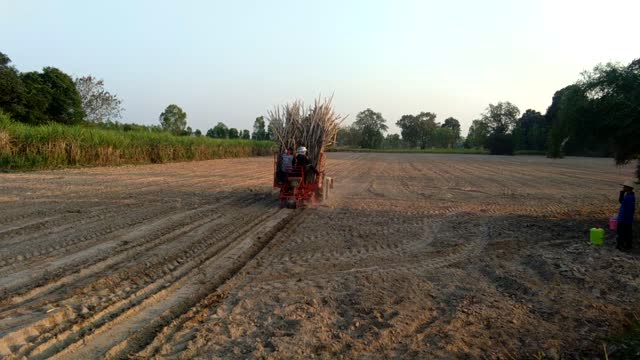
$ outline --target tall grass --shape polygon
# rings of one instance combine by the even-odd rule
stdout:
[[[217,139],[202,137],[175,136],[168,133],[137,131],[126,132],[78,126],[68,126],[57,124],[33,126],[11,121],[7,115],[0,113],[0,169],[8,170],[15,169],[34,169],[76,166],[96,166],[156,163],[256,156],[271,154],[273,144],[268,141]]]

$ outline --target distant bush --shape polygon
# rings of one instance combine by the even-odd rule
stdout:
[[[74,126],[51,124],[34,126],[12,121],[6,114],[0,113],[0,169],[20,169],[51,168],[73,166],[96,166],[155,163],[269,155],[272,151],[272,143],[268,141],[213,139],[205,137],[185,136],[175,136],[166,132],[108,130],[96,127]]]

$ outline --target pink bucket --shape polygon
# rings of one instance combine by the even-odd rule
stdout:
[[[613,216],[609,221],[609,229],[616,232],[618,223],[617,216]]]

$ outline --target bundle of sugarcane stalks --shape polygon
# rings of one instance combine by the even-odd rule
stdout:
[[[280,153],[291,147],[296,151],[298,147],[303,146],[307,147],[307,154],[311,161],[318,171],[323,171],[322,155],[328,146],[334,143],[340,124],[347,118],[336,114],[332,105],[332,97],[323,100],[319,98],[315,100],[313,105],[307,109],[302,101],[298,100],[290,104],[275,106],[273,110],[268,112],[269,121],[271,130],[279,144]]]

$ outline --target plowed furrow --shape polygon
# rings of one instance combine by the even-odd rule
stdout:
[[[185,312],[235,273],[261,249],[289,219],[291,213],[286,210],[272,210],[258,220],[255,228],[246,228],[233,236],[227,243],[203,256],[197,267],[167,287],[146,298],[134,307],[124,312],[101,328],[71,345],[53,358],[70,358],[85,359],[90,357],[121,358],[130,351],[140,349],[153,340],[154,335],[173,319]]]
[[[1,251],[0,264],[12,265],[12,271],[16,270],[15,266],[25,266],[30,262],[39,262],[48,257],[56,257],[80,250],[126,229],[167,213],[167,207],[158,206],[134,209],[123,209],[105,214],[96,215],[89,219],[85,219],[60,226],[37,233],[26,234],[20,237],[21,241],[7,246]],[[124,217],[125,221],[117,221]],[[5,270],[0,270],[1,275]]]
[[[64,278],[66,274],[74,273],[81,269],[85,269],[103,260],[111,263],[118,253],[137,248],[142,250],[159,244],[158,239],[167,234],[171,233],[174,229],[187,226],[194,221],[220,213],[218,207],[233,201],[232,209],[243,205],[243,200],[231,198],[218,204],[192,210],[175,212],[160,217],[150,222],[140,224],[134,227],[125,228],[121,231],[117,232],[110,237],[104,238],[96,245],[75,253],[67,254],[59,258],[40,263],[36,266],[19,271],[4,275],[0,280],[0,288],[15,293],[23,284],[27,284],[31,288],[47,288],[56,283],[56,279]],[[244,200],[246,207],[261,199],[252,196]]]
[[[217,307],[230,290],[238,290],[252,283],[256,276],[256,270],[260,268],[262,262],[270,257],[269,247],[277,247],[288,242],[298,227],[306,221],[311,211],[305,211],[300,214],[298,214],[280,231],[270,240],[267,248],[248,264],[239,276],[236,276],[210,294],[198,304],[163,328],[148,345],[134,356],[138,356],[142,358],[148,358],[162,354],[166,355],[163,351],[163,345],[169,343],[176,343],[189,341],[183,337],[188,337],[191,333],[190,328],[206,320],[209,314],[215,313]]]
[[[143,261],[146,265],[141,268],[132,264],[133,268],[124,268],[119,272],[124,276],[118,281],[124,284],[131,277],[138,277],[151,284],[147,286],[142,290],[135,290],[141,287],[130,283],[130,289],[127,294],[110,295],[106,299],[101,299],[100,304],[92,307],[94,311],[109,317],[118,311],[124,311],[121,307],[125,299],[127,304],[135,301],[135,294],[142,292],[143,296],[151,291],[160,289],[177,274],[190,270],[198,264],[197,259],[201,257],[200,253],[225,241],[226,237],[238,230],[238,223],[245,219],[240,215],[250,215],[239,213],[227,220],[226,225],[220,227],[220,221],[214,220],[196,227],[186,233],[173,234],[173,238],[179,241],[178,246],[189,246],[181,252],[176,249],[168,255],[161,246],[154,247],[152,253],[145,253],[146,257],[160,256],[160,261],[150,262],[144,261],[145,258],[136,258],[136,261]],[[80,303],[91,306],[92,302],[91,294],[95,292],[95,282],[85,290],[79,289],[69,289],[70,285],[64,286],[64,293],[57,294],[63,299],[58,305],[48,302],[49,306],[56,305],[60,309],[64,309],[66,304],[76,304]],[[89,271],[82,272],[86,276],[92,272],[98,279],[106,270],[105,265],[113,265],[115,258],[109,258],[109,263],[98,264]],[[53,328],[47,328],[45,332],[58,334],[56,342],[63,338],[75,334],[69,330],[64,330],[64,326],[57,326]],[[23,319],[18,327],[22,333],[29,333],[31,328],[42,328],[46,320],[36,316],[34,325],[25,328]],[[43,347],[38,340],[21,349],[21,353],[28,352],[35,347]],[[76,326],[74,321],[82,317],[82,314],[73,313],[68,319],[72,320],[67,326]],[[47,300],[54,299],[56,294],[45,294]],[[75,285],[88,282],[87,276]],[[197,241],[209,240],[203,244],[197,244]],[[73,294],[69,299],[60,296]],[[47,317],[52,318],[56,316],[55,312]],[[15,338],[17,334],[8,334]],[[118,276],[110,275],[110,279]],[[158,280],[158,275],[164,279]],[[254,215],[257,209],[253,209]],[[120,264],[118,268],[124,266]],[[139,271],[135,271],[136,266]]]

